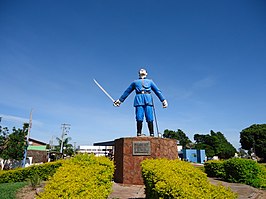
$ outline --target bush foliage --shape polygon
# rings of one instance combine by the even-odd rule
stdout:
[[[27,179],[31,178],[35,175],[37,174],[42,180],[46,180],[55,173],[58,168],[62,165],[62,161],[59,161],[55,162],[51,162],[43,164],[30,166],[31,167],[21,168],[5,171],[0,172],[0,183],[19,182],[27,181]]]
[[[205,171],[209,177],[217,177],[229,182],[240,183],[250,185],[254,187],[261,188],[266,188],[266,169],[253,160],[237,158],[233,158],[225,161],[209,161],[204,164],[205,170]]]
[[[143,179],[144,179],[146,196],[148,198],[158,199],[159,198],[181,198],[192,199],[199,198],[234,199],[238,196],[228,188],[221,186],[217,186],[210,184],[205,173],[186,162],[178,160],[154,159],[146,159],[141,163]]]
[[[223,161],[217,160],[212,160],[205,162],[204,166],[205,170],[203,171],[209,176],[207,177],[211,177],[224,178],[225,176],[225,172],[224,168]]]
[[[225,180],[231,182],[237,182],[242,183],[256,187],[261,188],[266,188],[266,173],[265,168],[264,168],[256,162],[252,160],[248,159],[233,158],[224,162],[225,176]]]
[[[113,162],[108,159],[104,157],[95,157],[94,155],[80,154],[69,160],[65,161],[61,167],[57,171],[54,175],[48,182],[43,191],[38,198],[44,199],[63,198],[69,198],[96,199],[107,198],[111,191],[112,183],[111,181],[113,176],[114,171],[114,167]]]

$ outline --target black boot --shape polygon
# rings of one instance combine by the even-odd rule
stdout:
[[[141,136],[142,128],[142,123],[144,122],[141,121],[137,121],[137,136]]]
[[[152,122],[148,122],[148,126],[149,132],[151,137],[154,137],[154,133],[153,122],[151,121]]]

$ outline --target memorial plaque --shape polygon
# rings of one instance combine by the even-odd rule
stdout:
[[[147,155],[151,155],[151,152],[150,141],[133,141],[133,155],[141,156],[145,155],[143,156]]]

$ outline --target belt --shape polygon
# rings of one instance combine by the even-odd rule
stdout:
[[[137,94],[150,94],[152,92],[148,91],[140,91],[142,92],[137,92]]]

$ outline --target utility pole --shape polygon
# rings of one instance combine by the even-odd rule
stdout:
[[[29,141],[30,131],[32,127],[32,114],[33,108],[30,113],[30,116],[28,130],[26,140],[26,145],[24,153],[24,156],[22,164],[22,168],[24,168],[26,164],[27,153],[27,149],[29,144]]]
[[[63,123],[61,128],[62,128],[61,143],[60,152],[63,158],[63,145],[65,137],[69,131],[71,125],[69,124],[67,124]]]
[[[50,139],[50,144],[51,150],[54,150],[54,137],[53,135],[51,141]]]
[[[76,142],[74,142],[74,154],[76,154]]]

